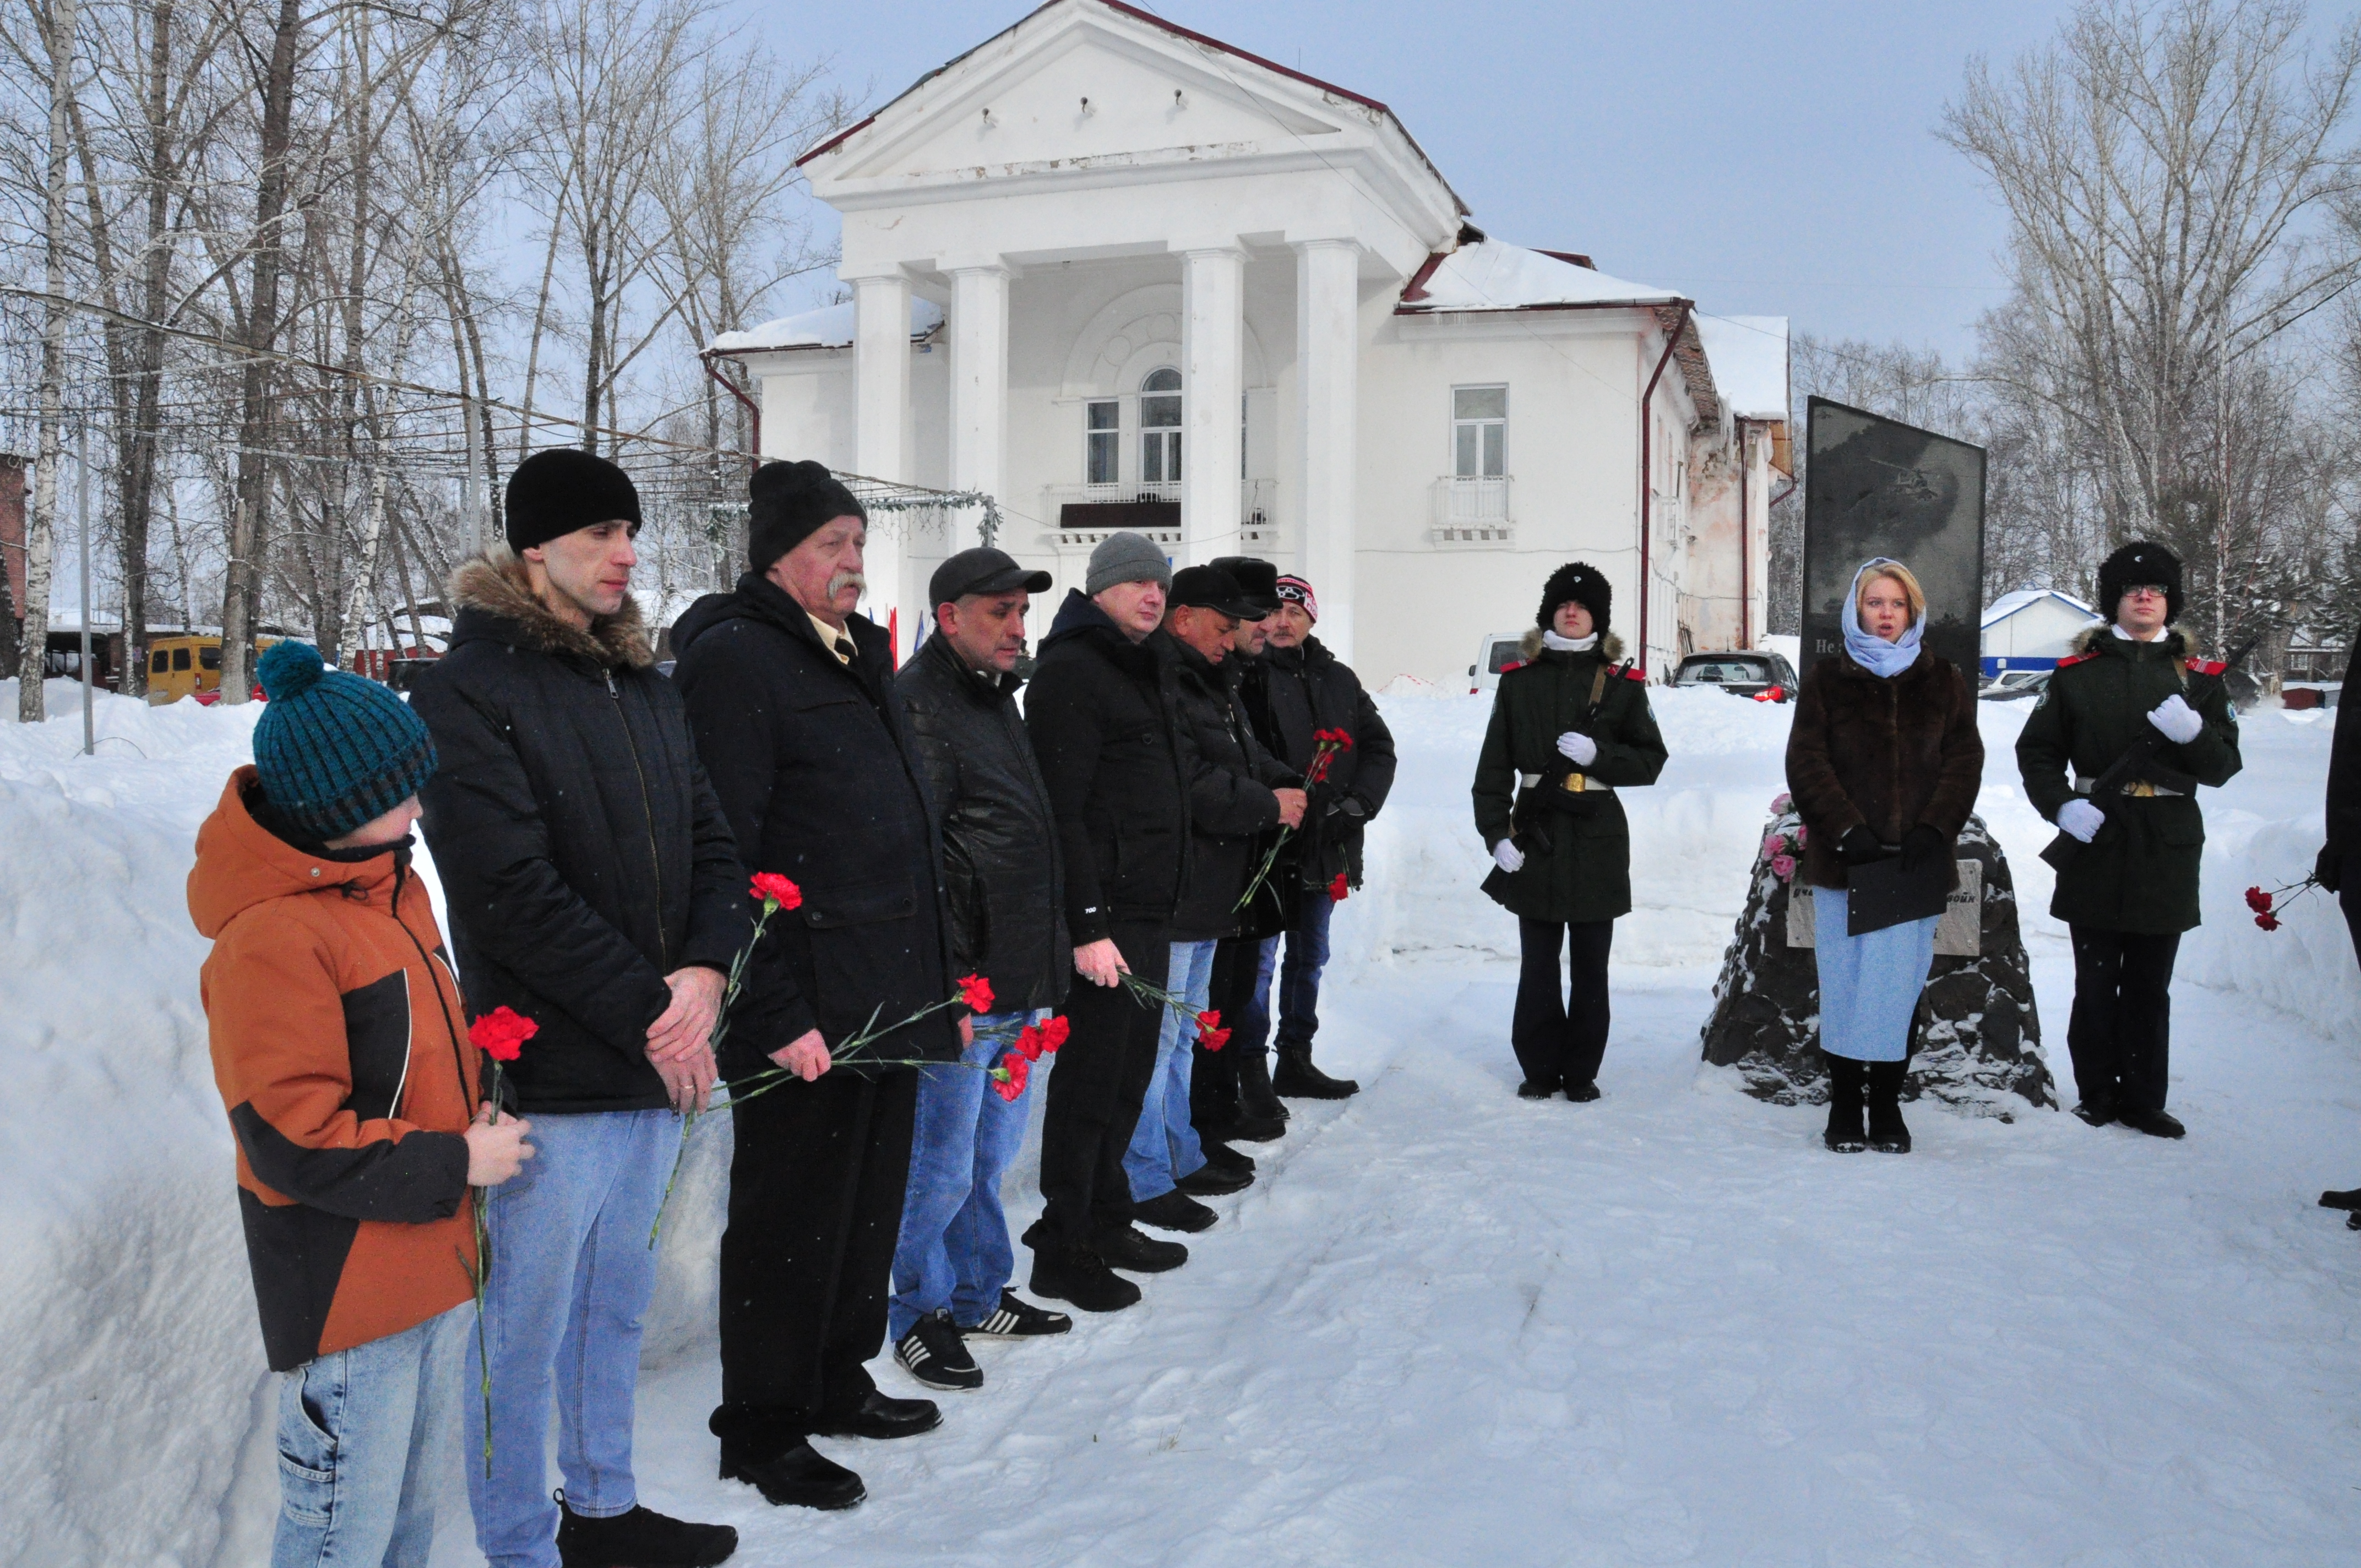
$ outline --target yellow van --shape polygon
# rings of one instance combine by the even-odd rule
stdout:
[[[217,701],[222,663],[222,639],[216,635],[174,635],[153,638],[148,654],[148,702],[159,706],[194,696],[202,702]],[[257,655],[280,639],[258,635],[256,645]]]

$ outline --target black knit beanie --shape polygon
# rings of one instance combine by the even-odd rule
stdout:
[[[505,489],[504,532],[511,548],[520,552],[586,527],[620,520],[638,528],[642,520],[639,498],[631,479],[616,464],[577,448],[549,448],[527,457],[512,471]]]
[[[763,464],[750,479],[750,566],[761,574],[813,532],[840,516],[855,516],[866,521],[865,508],[820,462],[806,460],[795,462],[774,461]]]
[[[1569,600],[1585,606],[1592,618],[1594,632],[1603,635],[1609,629],[1612,589],[1606,576],[1588,565],[1578,561],[1565,564],[1552,574],[1545,586],[1535,624],[1544,630],[1553,630],[1554,611]]]
[[[2098,576],[2099,610],[2111,623],[2117,619],[2122,596],[2127,587],[2137,585],[2158,585],[2166,588],[2169,623],[2180,621],[2183,602],[2181,562],[2162,545],[2149,542],[2135,542],[2115,552],[2102,564]]]

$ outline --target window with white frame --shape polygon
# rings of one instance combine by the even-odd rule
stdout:
[[[1505,478],[1505,455],[1507,389],[1505,386],[1455,387],[1453,394],[1454,477],[1466,480]]]
[[[1181,477],[1182,381],[1179,370],[1166,367],[1150,372],[1142,381],[1139,400],[1141,458],[1139,478],[1142,484],[1177,483]]]
[[[1115,400],[1093,400],[1086,404],[1086,483],[1093,485],[1114,485],[1119,482],[1120,405]]]

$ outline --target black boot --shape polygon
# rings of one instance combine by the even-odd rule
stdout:
[[[1130,1225],[1102,1231],[1093,1242],[1094,1250],[1110,1266],[1134,1272],[1159,1273],[1180,1267],[1188,1262],[1189,1253],[1183,1245],[1148,1237]]]
[[[686,1523],[637,1506],[621,1515],[596,1518],[577,1514],[566,1505],[562,1489],[555,1495],[562,1509],[556,1543],[564,1568],[712,1568],[729,1559],[737,1548],[737,1532],[731,1527]]]
[[[1207,1140],[1201,1145],[1209,1167],[1232,1174],[1253,1176],[1257,1168],[1253,1158],[1217,1140]]]
[[[1136,1219],[1140,1223],[1159,1229],[1181,1233],[1196,1233],[1213,1227],[1218,1217],[1214,1211],[1198,1202],[1177,1188],[1154,1199],[1134,1202],[1133,1209]]]
[[[1216,1165],[1209,1159],[1206,1165],[1179,1180],[1176,1186],[1177,1190],[1192,1198],[1230,1195],[1252,1186],[1256,1179],[1252,1171],[1240,1171],[1229,1167]]]
[[[1127,1308],[1139,1302],[1142,1295],[1138,1285],[1114,1273],[1097,1252],[1087,1245],[1076,1245],[1037,1246],[1029,1287],[1035,1295],[1064,1300],[1086,1312],[1109,1312]]]
[[[2350,1212],[2361,1212],[2361,1189],[2342,1190],[2324,1190],[2318,1199],[2319,1206]]]
[[[1280,1046],[1279,1067],[1272,1079],[1272,1087],[1279,1096],[1335,1101],[1358,1093],[1359,1086],[1356,1080],[1335,1079],[1325,1074],[1313,1065],[1309,1046]]]
[[[1268,1054],[1262,1051],[1243,1052],[1239,1058],[1240,1115],[1241,1124],[1249,1122],[1266,1125],[1275,1122],[1283,1129],[1291,1113],[1274,1091]],[[1231,1135],[1252,1141],[1270,1141],[1266,1137],[1256,1137],[1243,1131],[1234,1131]]]
[[[1829,1069],[1830,1089],[1829,1113],[1823,1144],[1829,1151],[1840,1153],[1862,1152],[1869,1145],[1864,1125],[1864,1077],[1861,1062],[1831,1054],[1827,1058]]]
[[[1899,1095],[1907,1069],[1906,1061],[1865,1063],[1869,1082],[1867,1131],[1871,1146],[1877,1152],[1900,1154],[1911,1152],[1912,1137],[1899,1110]]]
[[[807,1440],[796,1438],[783,1451],[759,1459],[724,1442],[719,1478],[743,1482],[756,1486],[765,1500],[774,1506],[801,1506],[827,1511],[851,1508],[865,1498],[865,1486],[857,1474],[829,1460],[814,1450]],[[617,1564],[635,1564],[643,1560],[636,1557],[611,1559]],[[559,1537],[561,1554],[565,1553],[566,1526],[562,1523]],[[577,1568],[577,1559],[564,1555],[567,1568]]]

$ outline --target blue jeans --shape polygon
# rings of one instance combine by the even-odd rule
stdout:
[[[1330,955],[1330,926],[1335,903],[1326,894],[1308,891],[1302,893],[1296,917],[1286,933],[1284,960],[1279,959],[1279,938],[1272,937],[1263,942],[1253,996],[1240,1036],[1246,1048],[1259,1053],[1269,1037],[1271,1021],[1270,994],[1275,969],[1278,984],[1277,1043],[1280,1048],[1310,1046],[1318,1026],[1317,1006],[1321,979]]]
[[[667,1109],[637,1112],[529,1115],[536,1155],[486,1205],[490,1253],[483,1332],[490,1359],[492,1475],[484,1475],[483,1354],[470,1332],[464,1393],[466,1475],[479,1548],[494,1568],[557,1568],[558,1510],[546,1480],[546,1435],[553,1403],[559,1420],[558,1460],[567,1508],[579,1516],[611,1517],[629,1512],[638,1502],[632,1470],[633,1414],[643,1314],[653,1289],[657,1255],[649,1243],[681,1136],[681,1124]]]
[[[919,1319],[946,1307],[960,1325],[973,1327],[999,1309],[1001,1290],[1013,1276],[1014,1258],[1001,1197],[1001,1183],[1027,1133],[1030,1086],[1014,1101],[1004,1101],[985,1076],[1027,1025],[1047,1018],[1047,1009],[994,1014],[973,1017],[973,1042],[962,1057],[967,1065],[920,1069],[909,1177],[893,1265],[894,1293],[889,1305],[888,1343],[898,1343]],[[1043,1058],[1033,1070],[1045,1073],[1053,1058]]]
[[[1143,1202],[1172,1190],[1178,1180],[1193,1173],[1206,1163],[1200,1139],[1191,1124],[1190,1093],[1197,1014],[1207,1006],[1217,941],[1172,942],[1166,989],[1188,1001],[1189,1013],[1185,1020],[1168,1006],[1160,1024],[1154,1070],[1136,1128],[1123,1160],[1134,1202]]]
[[[324,1356],[280,1376],[277,1442],[282,1502],[270,1556],[271,1568],[425,1568],[433,1543],[434,1460],[448,1464],[448,1448],[435,1451],[461,1395],[465,1344],[473,1332],[473,1305],[450,1310],[403,1332]]]

